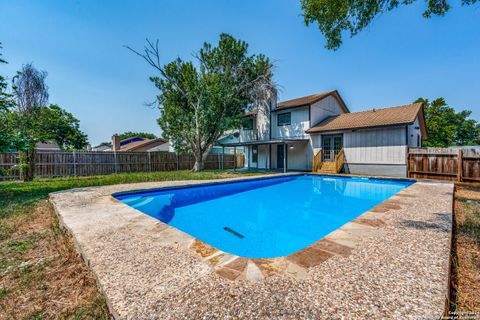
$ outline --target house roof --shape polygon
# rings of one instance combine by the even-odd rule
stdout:
[[[380,109],[374,109],[366,111],[349,113],[328,117],[316,125],[305,131],[308,133],[316,133],[357,129],[388,126],[409,124],[415,122],[416,118],[419,117],[419,124],[423,139],[427,139],[427,135],[423,110],[423,103],[413,103],[413,104],[391,107]]]
[[[120,146],[126,145],[134,142],[143,141],[148,139],[142,137],[136,136],[132,136],[134,137],[129,137],[121,140],[120,142]]]
[[[120,151],[134,151],[142,148],[149,147],[153,147],[166,143],[166,141],[160,138],[155,138],[157,139],[145,139],[140,141],[136,141],[123,145],[120,147]]]
[[[47,141],[49,142],[38,142],[36,146],[36,149],[51,150],[60,150],[60,148],[58,144],[56,142],[52,141]]]
[[[340,106],[346,114],[350,112],[337,90],[327,92],[314,94],[306,96],[277,103],[277,107],[276,110],[305,106],[313,104],[327,97],[332,96],[336,98]]]
[[[258,108],[254,108],[256,109],[252,109],[251,111],[245,112],[244,116],[247,117],[256,115],[258,112]]]

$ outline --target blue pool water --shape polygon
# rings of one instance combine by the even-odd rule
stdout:
[[[254,179],[245,181],[215,183],[184,187],[167,188],[137,192],[121,193],[113,195],[126,204],[181,230],[225,252],[249,258],[268,258],[288,255],[306,247],[413,183],[412,181],[345,177],[335,177],[303,174],[282,177]]]

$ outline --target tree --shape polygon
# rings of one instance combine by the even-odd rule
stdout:
[[[458,112],[453,108],[448,106],[444,98],[438,98],[430,102],[428,99],[420,98],[415,101],[424,103],[424,111],[429,138],[424,143],[425,146],[436,147],[446,147],[456,145],[462,146],[467,145],[480,145],[480,125],[474,119],[470,119],[471,111],[465,110]]]
[[[369,25],[377,15],[390,11],[397,8],[401,5],[408,5],[413,3],[417,0],[378,0],[374,1],[364,0],[300,0],[303,13],[304,20],[307,26],[311,24],[317,23],[320,30],[326,38],[327,42],[326,47],[329,49],[338,49],[342,43],[342,32],[349,31],[351,38],[361,31]],[[424,18],[429,18],[433,16],[443,16],[451,7],[446,0],[425,0],[427,7],[423,14]],[[462,5],[472,5],[479,0],[461,0]]]
[[[156,135],[152,134],[153,133],[139,132],[133,132],[129,131],[121,134],[119,134],[120,141],[121,140],[122,140],[134,137],[138,137],[146,139],[153,139],[157,138]]]
[[[14,104],[13,95],[7,92],[8,84],[5,77],[1,75],[0,76],[0,111],[5,110],[14,106]],[[2,55],[0,51],[0,64],[5,64],[8,62],[3,59],[2,60]],[[0,41],[0,49],[2,49],[3,48]]]
[[[23,66],[22,70],[17,73],[13,80],[13,87],[17,103],[17,109],[7,113],[7,126],[17,133],[15,147],[20,153],[21,170],[24,180],[28,181],[34,178],[36,146],[39,142],[45,142],[54,141],[63,149],[76,149],[83,148],[87,142],[87,137],[79,128],[79,121],[70,113],[64,110],[57,105],[48,105],[48,88],[45,82],[46,72],[35,69],[31,63]]]
[[[0,74],[0,152],[4,152],[9,150],[13,147],[14,133],[7,124],[8,117],[9,113],[15,104],[12,94],[8,93],[8,84],[6,78]],[[6,64],[7,62],[1,58],[2,54],[0,52],[0,64]],[[2,49],[1,42],[0,44],[0,49]]]
[[[236,39],[229,34],[221,34],[218,45],[214,47],[209,43],[205,43],[195,57],[198,63],[198,68],[190,61],[184,61],[179,58],[165,65],[161,65],[158,46],[158,40],[155,44],[147,40],[147,45],[142,53],[127,47],[142,58],[160,74],[150,78],[160,92],[156,99],[161,112],[158,122],[164,134],[177,151],[193,153],[195,160],[193,171],[203,170],[205,160],[211,149],[216,142],[226,131],[239,128],[242,124],[245,111],[255,107],[265,109],[275,92],[275,86],[273,82],[273,65],[265,55],[248,55],[248,43]]]

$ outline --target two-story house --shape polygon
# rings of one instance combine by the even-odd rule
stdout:
[[[351,112],[336,89],[335,91],[311,95],[291,100],[271,104],[267,110],[256,109],[246,114],[244,127],[240,129],[237,141],[231,142],[223,146],[235,147],[242,146],[246,151],[246,167],[254,169],[304,171],[311,171],[313,166],[316,171],[323,172],[322,168],[333,168],[328,164],[334,164],[341,155],[343,172],[357,174],[397,176],[406,176],[408,147],[419,147],[427,137],[422,104],[419,103],[380,109],[375,109],[359,112]],[[315,160],[321,161],[319,167]]]

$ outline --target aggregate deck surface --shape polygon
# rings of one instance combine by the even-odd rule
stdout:
[[[274,318],[279,319],[394,318],[399,319],[438,318],[443,315],[448,298],[449,266],[452,224],[453,183],[421,181],[415,183],[308,247],[286,257],[270,259],[247,259],[222,252],[113,198],[111,194],[123,191],[203,183],[198,181],[168,181],[75,189],[50,194],[50,199],[63,225],[72,233],[79,251],[93,271],[106,298],[111,312],[116,319],[212,319],[241,318],[245,319]]]

